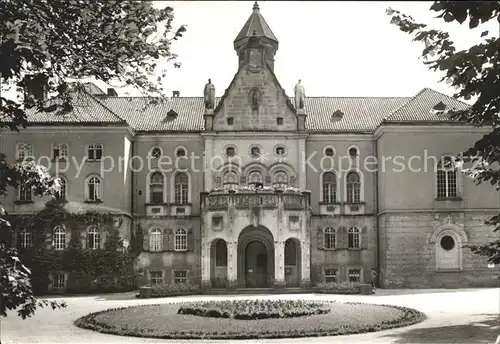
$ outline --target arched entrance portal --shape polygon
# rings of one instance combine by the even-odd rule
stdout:
[[[240,287],[255,288],[271,287],[274,276],[274,243],[272,233],[266,228],[261,226],[257,227],[250,226],[244,229],[241,233],[238,240],[238,283]]]

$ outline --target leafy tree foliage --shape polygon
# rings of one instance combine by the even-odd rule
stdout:
[[[15,86],[20,100],[16,101],[0,96],[1,120],[7,121],[13,131],[26,124],[26,109],[34,107],[40,110],[64,112],[68,112],[72,110],[69,79],[76,80],[93,77],[105,82],[116,81],[124,85],[132,86],[149,95],[163,96],[161,82],[166,75],[165,71],[159,70],[159,63],[166,64],[177,57],[171,51],[172,41],[180,38],[186,30],[185,25],[173,32],[173,9],[168,6],[162,9],[156,9],[151,1],[97,0],[93,1],[73,0],[0,0],[0,28],[1,32],[0,69],[2,88]],[[45,95],[59,95],[60,103],[47,105],[43,100]],[[23,93],[23,88],[32,91],[27,94]],[[174,66],[180,66],[174,62]]]
[[[391,23],[397,26],[402,31],[412,35],[414,41],[423,42],[425,47],[420,55],[430,70],[445,72],[441,81],[445,81],[456,89],[455,98],[475,99],[474,103],[466,110],[443,109],[439,111],[454,120],[480,127],[491,127],[492,131],[485,135],[471,147],[457,155],[457,164],[463,168],[463,172],[474,179],[476,183],[490,182],[496,189],[500,189],[500,171],[499,167],[500,157],[500,37],[488,38],[488,31],[482,32],[478,43],[465,50],[458,51],[448,33],[430,28],[425,24],[418,23],[410,16],[389,8],[387,12],[391,17]],[[500,1],[435,1],[429,9],[437,13],[437,17],[449,23],[454,22],[466,24],[472,29],[493,20],[498,22],[500,31]],[[500,239],[483,245],[473,245],[468,247],[475,253],[487,257],[490,263],[500,264]],[[493,226],[493,232],[500,234],[500,214],[488,220],[487,224]],[[464,162],[471,166],[465,169]]]
[[[64,114],[72,110],[72,91],[81,79],[96,78],[107,83],[118,82],[124,86],[132,86],[147,95],[152,95],[161,100],[163,96],[162,81],[167,74],[159,68],[173,62],[174,68],[181,65],[175,61],[176,55],[171,52],[171,42],[180,38],[186,30],[185,25],[173,30],[173,8],[156,9],[151,1],[98,0],[0,0],[0,129],[6,127],[14,131],[28,125],[26,112],[30,109]],[[38,301],[34,298],[30,281],[30,271],[20,263],[17,253],[14,249],[7,249],[0,239],[0,315],[6,315],[7,309],[18,309],[19,315],[24,318],[33,314],[37,306],[51,305],[54,309],[62,305],[45,301]],[[26,161],[13,165],[8,164],[4,155],[0,155],[0,195],[4,195],[9,188],[15,188],[21,183],[33,188],[39,194],[54,193],[58,188],[58,182],[50,177],[43,168]],[[0,238],[9,224],[5,219],[3,209],[0,205]],[[8,99],[6,90],[17,96]],[[47,97],[55,97],[57,101],[47,102]]]

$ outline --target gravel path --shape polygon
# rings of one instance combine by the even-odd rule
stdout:
[[[376,294],[368,296],[356,295],[290,295],[195,296],[141,300],[135,299],[133,293],[61,298],[67,302],[68,308],[58,311],[46,309],[39,310],[34,317],[23,321],[13,313],[1,321],[1,332],[2,344],[19,343],[161,343],[229,343],[229,341],[205,341],[179,340],[173,341],[114,336],[81,329],[73,325],[74,320],[88,313],[111,308],[133,305],[202,300],[225,299],[252,299],[256,298],[277,299],[331,300],[398,305],[420,310],[428,316],[427,320],[419,324],[408,327],[364,334],[335,337],[320,337],[307,339],[311,343],[424,343],[493,343],[500,332],[500,289],[463,289],[441,290],[377,290]],[[266,340],[254,340],[236,341],[240,343],[303,343],[305,339]]]

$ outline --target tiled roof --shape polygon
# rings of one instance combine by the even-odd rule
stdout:
[[[305,103],[305,110],[308,115],[306,121],[306,127],[310,131],[373,131],[379,126],[385,116],[392,111],[408,101],[409,98],[399,98],[343,97],[307,97]],[[339,109],[343,114],[342,118],[335,120],[332,115]],[[295,103],[292,97],[292,103]]]
[[[70,113],[61,114],[57,111],[49,112],[39,112],[34,108],[29,109],[26,111],[27,115],[27,120],[32,123],[77,124],[96,123],[94,124],[117,123],[121,123],[126,124],[123,119],[118,116],[93,96],[84,91],[78,91],[73,93],[72,92],[73,102],[73,109]],[[56,103],[60,103],[60,99],[56,98],[48,100],[46,107]]]
[[[265,37],[270,39],[278,43],[278,41],[267,23],[261,14],[257,3],[255,3],[253,8],[253,12],[250,16],[240,32],[233,42],[235,42],[254,36],[254,30],[255,32],[255,36],[260,37]]]
[[[137,97],[104,97],[102,100],[104,104],[121,117],[135,130],[140,131],[180,131],[193,132],[202,131],[204,126],[204,120],[203,116],[205,107],[203,97],[185,97],[171,98],[167,101],[158,104],[154,104],[148,101],[147,98]],[[167,115],[170,110],[174,110],[178,117],[168,120]],[[215,104],[221,99],[218,97]]]
[[[448,110],[465,110],[470,106],[463,102],[428,88],[424,88],[423,90],[396,109],[384,118],[384,122],[447,122],[451,120],[443,115],[436,114],[435,112],[431,111],[438,103],[442,102]]]
[[[437,115],[431,112],[432,108],[441,101],[449,109],[465,109],[468,105],[431,89],[424,89],[412,98],[404,97],[307,97],[305,103],[305,109],[307,114],[306,127],[309,132],[372,132],[383,123],[443,122],[449,120],[444,116]],[[76,99],[74,112],[63,116],[52,113],[38,113],[34,110],[28,111],[28,120],[33,123],[66,123],[70,124],[85,123],[97,124],[110,123],[128,123],[132,129],[137,131],[152,132],[160,131],[171,132],[201,132],[204,128],[204,104],[203,97],[181,97],[171,98],[158,104],[149,103],[147,98],[137,97],[112,97],[108,96],[96,97],[81,91]],[[294,99],[290,98],[289,106],[293,107]],[[216,107],[221,100],[219,96],[216,100]]]

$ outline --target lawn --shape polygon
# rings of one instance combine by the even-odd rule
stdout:
[[[425,319],[424,315],[416,310],[398,307],[357,303],[326,302],[320,306],[330,308],[327,313],[304,316],[262,319],[240,320],[233,317],[226,318],[201,316],[188,314],[178,314],[179,308],[199,308],[200,303],[164,304],[131,307],[108,310],[90,314],[79,319],[74,323],[80,327],[95,330],[100,332],[128,336],[132,336],[171,339],[233,339],[256,338],[284,338],[314,336],[337,335],[372,332],[390,328],[405,326],[417,323]],[[220,308],[227,307],[227,304],[221,303]],[[263,304],[270,301],[262,300]],[[246,308],[240,305],[238,309]],[[283,303],[288,301],[274,301]]]

